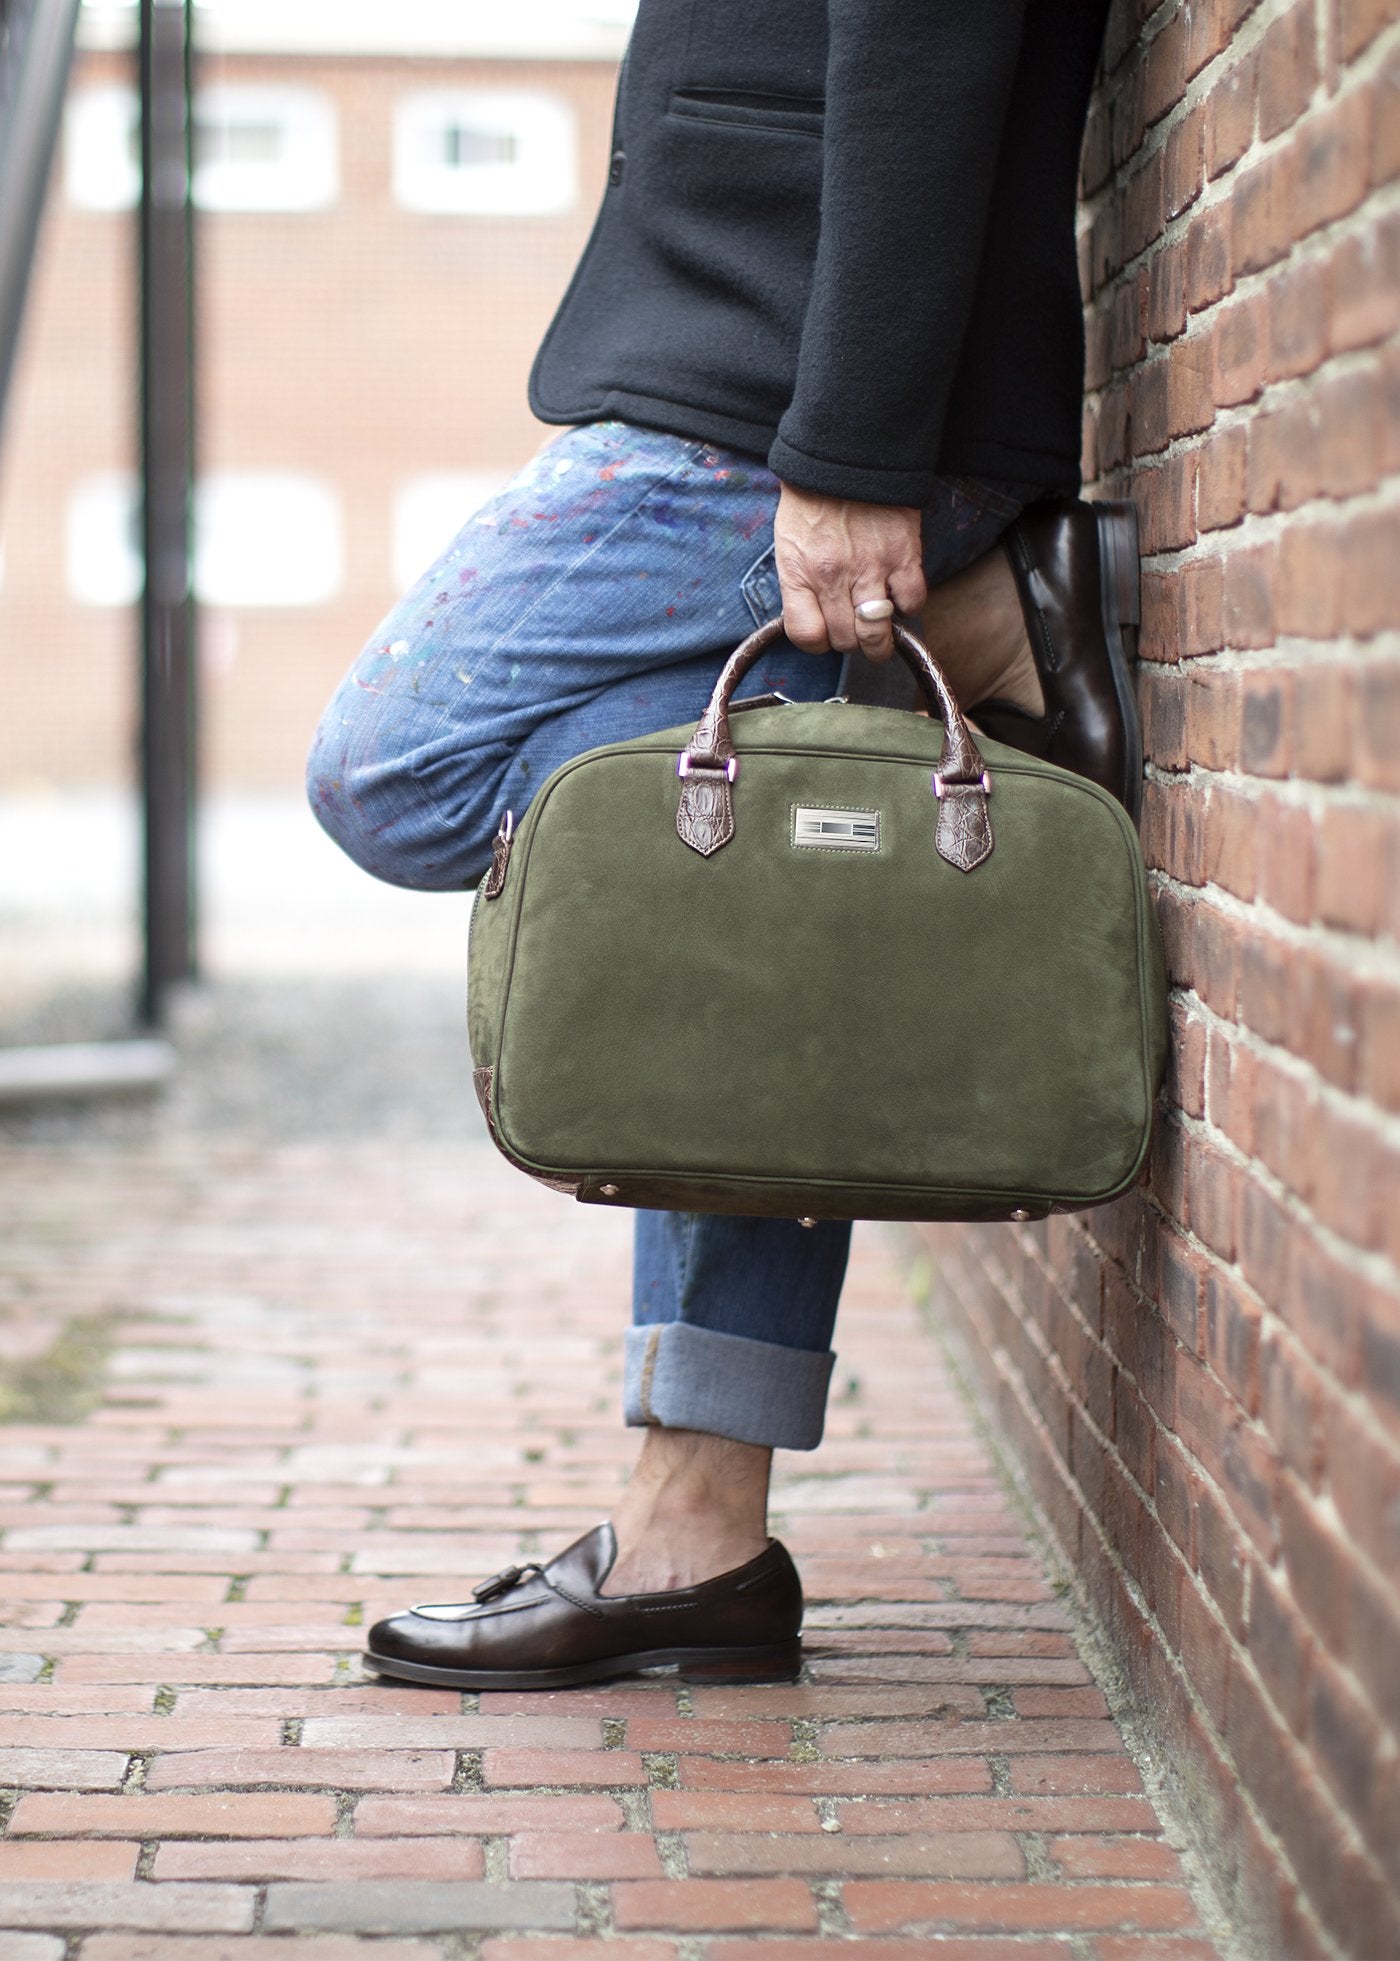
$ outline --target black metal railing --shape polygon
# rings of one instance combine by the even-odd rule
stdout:
[[[50,168],[57,138],[81,0],[0,0],[0,429],[15,354]]]
[[[142,113],[142,188],[139,223],[142,528],[145,575],[142,603],[142,731],[144,946],[142,1020],[158,1024],[168,989],[197,974],[196,785],[196,609],[193,588],[192,504],[195,474],[193,140],[193,0],[141,0],[139,54]]]
[[[140,0],[138,65],[141,95],[142,187],[136,245],[140,272],[139,367],[140,456],[145,574],[141,607],[141,680],[144,961],[138,1012],[146,1024],[159,1023],[169,986],[195,974],[195,605],[191,579],[194,460],[194,309],[191,129],[193,0]],[[81,0],[0,0],[0,429],[61,119]],[[53,1052],[7,1053],[19,1088],[63,1094],[133,1079],[129,1044],[125,1053],[105,1060]]]

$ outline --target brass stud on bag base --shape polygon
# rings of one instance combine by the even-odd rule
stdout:
[[[1009,1214],[1011,1221],[1016,1222],[1025,1222],[1030,1220],[1032,1216],[1031,1212],[1027,1209],[1023,1208],[1016,1208]]]
[[[620,1188],[615,1184],[604,1184],[599,1187],[600,1196],[613,1197],[618,1195]]]
[[[801,1227],[809,1229],[815,1228],[818,1222],[814,1217],[804,1217],[799,1218],[798,1222]]]

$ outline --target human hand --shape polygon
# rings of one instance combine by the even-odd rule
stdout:
[[[891,599],[898,614],[918,614],[927,592],[922,566],[921,512],[915,508],[878,505],[824,496],[783,484],[774,523],[775,563],[782,593],[784,631],[792,644],[810,653],[858,650],[871,660],[886,661],[894,651],[890,620],[867,622],[856,617],[855,605],[866,600]]]

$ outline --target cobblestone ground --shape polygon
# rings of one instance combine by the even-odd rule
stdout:
[[[0,1787],[0,1961],[273,1961],[300,1943],[319,1961],[550,1957],[603,1941],[624,1961],[802,1961],[853,1938],[874,1961],[934,1954],[989,1961],[1199,1961],[1216,1953],[1055,1594],[908,1297],[892,1237],[864,1230],[843,1312],[835,1405],[822,1452],[783,1461],[776,1507],[808,1589],[807,1670],[799,1686],[686,1690],[663,1678],[558,1694],[461,1694],[384,1685],[360,1673],[359,1628],[414,1599],[459,1597],[464,1582],[561,1544],[606,1512],[634,1445],[616,1421],[627,1259],[625,1222],[540,1191],[499,1162],[461,1116],[460,1074],[432,1038],[460,1022],[455,993],[425,982],[386,1008],[383,988],[225,992],[185,1021],[185,1074],[162,1110],[15,1122],[0,1133],[0,1284],[13,1420],[0,1430]],[[70,1421],[31,1420],[45,1393]]]

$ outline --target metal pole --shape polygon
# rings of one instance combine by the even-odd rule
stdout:
[[[145,1022],[159,1023],[169,986],[196,973],[195,865],[195,610],[192,573],[192,514],[194,469],[192,0],[140,0],[140,52],[142,184],[139,231],[142,524],[145,577],[142,611],[142,753],[145,957],[141,1009]]]

